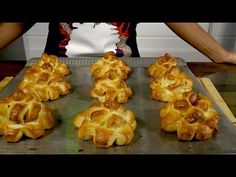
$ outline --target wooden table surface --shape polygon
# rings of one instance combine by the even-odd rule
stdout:
[[[7,76],[11,76],[15,77],[24,67],[26,63],[26,61],[0,61],[0,81]]]
[[[236,116],[236,65],[228,64],[219,64],[211,62],[190,62],[192,63],[187,63],[188,66],[193,73],[198,77],[204,77],[209,78],[229,108],[234,115],[235,118]]]
[[[197,77],[205,77],[210,78],[210,79],[230,109],[234,115],[235,117],[236,115],[236,65],[228,64],[219,64],[211,62],[189,62],[187,64],[190,69],[195,75]],[[16,76],[24,67],[26,63],[26,61],[0,61],[0,81],[7,76]]]

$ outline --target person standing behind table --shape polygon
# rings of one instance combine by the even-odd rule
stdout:
[[[49,31],[46,46],[44,52],[56,55],[59,57],[76,57],[80,55],[89,55],[100,54],[111,50],[115,52],[118,57],[126,56],[139,57],[139,53],[136,38],[136,27],[137,23],[129,23],[125,22],[117,23],[67,23],[53,22],[49,24]],[[236,64],[236,52],[226,50],[211,36],[196,23],[166,23],[167,26],[180,37],[214,62],[219,63],[227,63]],[[33,23],[0,23],[0,50],[6,47],[31,27]]]
[[[101,55],[108,51],[112,51],[119,57],[127,56],[136,57],[140,57],[138,50],[136,39],[136,23],[123,22],[119,23],[49,23],[49,32],[45,50],[46,53],[56,55],[60,57],[77,57],[83,55]]]

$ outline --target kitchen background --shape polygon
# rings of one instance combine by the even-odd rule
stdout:
[[[137,38],[138,46],[140,53],[141,57],[154,57],[162,55],[165,53],[168,53],[174,56],[183,58],[187,61],[203,61],[208,62],[210,60],[188,44],[177,36],[163,23],[139,23],[137,27]],[[0,53],[0,59],[5,60],[27,60],[33,57],[39,57],[43,52],[46,42],[48,30],[48,23],[36,23],[33,27],[20,38],[18,39],[7,48]],[[228,50],[236,50],[236,23],[198,23]]]

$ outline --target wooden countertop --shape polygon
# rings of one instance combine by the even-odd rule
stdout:
[[[0,81],[6,77],[7,76],[11,76],[15,77],[24,67],[26,63],[26,61],[0,61]]]

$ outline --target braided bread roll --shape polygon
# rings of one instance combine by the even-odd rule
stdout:
[[[36,64],[31,66],[32,67],[36,66],[41,67],[42,71],[45,72],[49,73],[51,72],[60,74],[64,76],[68,75],[70,72],[70,71],[67,65],[63,63],[60,62],[57,56],[53,55],[49,55],[45,53],[43,53],[40,59],[41,60],[38,60]]]
[[[102,56],[104,57],[100,57],[95,63],[91,65],[91,70],[92,76],[95,80],[98,79],[102,79],[106,78],[113,79],[117,78],[125,80],[128,76],[128,74],[131,70],[131,69],[127,64],[126,62],[117,58],[114,52],[110,51],[111,52],[107,52]]]
[[[209,139],[218,131],[219,121],[219,114],[214,109],[212,105],[212,101],[207,97],[199,93],[189,92],[191,93],[186,93],[184,98],[180,100],[176,100],[172,102],[166,103],[160,110],[161,123],[161,127],[164,131],[171,132],[176,132],[177,130],[178,139],[186,141],[190,141],[194,139],[200,140],[204,140]]]
[[[58,99],[60,95],[64,95],[68,94],[71,87],[70,85],[61,74],[56,73],[52,72],[47,72],[40,67],[36,66],[27,69],[24,74],[23,80],[18,84],[17,88],[20,89],[25,90],[23,91],[27,93],[31,92],[38,96],[39,97],[41,101],[45,101]]]
[[[4,135],[3,136],[5,140],[11,142],[15,142],[19,141],[22,136],[25,135],[28,137],[35,139],[39,137],[44,135],[45,129],[49,129],[53,128],[55,122],[53,117],[49,109],[42,103],[40,101],[36,95],[25,93],[21,90],[16,90],[11,96],[5,97],[0,99],[0,135]]]
[[[173,66],[169,72],[168,72],[160,78],[154,78],[149,85],[152,90],[152,91],[151,95],[154,99],[162,101],[167,102],[177,99],[182,99],[184,93],[192,91],[193,86],[193,82],[192,79],[183,72],[176,66]]]
[[[92,139],[94,144],[99,147],[107,148],[113,145],[113,143],[117,145],[125,145],[129,144],[132,139],[134,135],[134,131],[136,127],[136,123],[135,118],[133,112],[120,105],[114,109],[111,107],[107,107],[101,103],[97,103],[99,104],[94,104],[84,111],[77,114],[77,115],[74,119],[74,124],[78,129],[77,133],[79,138],[83,140],[88,140]]]
[[[170,71],[172,67],[177,65],[177,63],[176,58],[173,57],[167,53],[163,56],[157,58],[155,63],[150,65],[147,69],[147,73],[154,78],[159,78],[163,77],[166,73]]]
[[[92,98],[96,98],[101,102],[103,103],[109,101],[109,102],[113,101],[117,101],[119,103],[127,103],[132,94],[132,92],[131,88],[127,86],[124,80],[117,78],[113,80],[112,80],[108,78],[106,79],[101,79],[96,81],[93,85],[90,91],[90,95]]]

